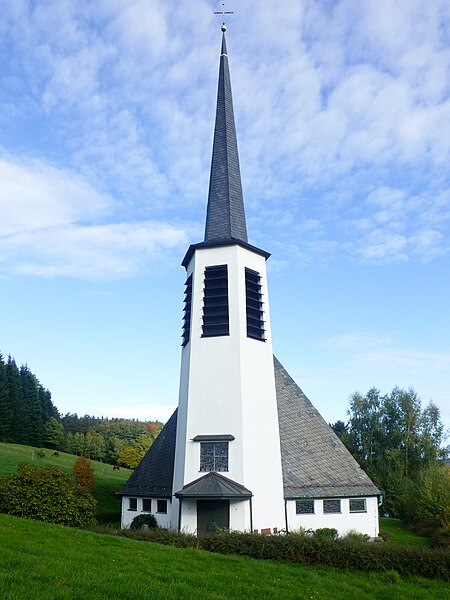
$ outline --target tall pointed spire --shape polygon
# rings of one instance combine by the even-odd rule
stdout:
[[[239,160],[233,107],[231,85],[225,34],[226,26],[222,25],[223,34],[220,60],[216,115],[208,201],[205,234],[205,242],[219,242],[235,240],[248,243],[243,198]]]

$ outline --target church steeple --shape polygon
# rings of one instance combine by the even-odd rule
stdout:
[[[210,178],[205,234],[205,242],[214,243],[234,240],[248,243],[241,179],[234,115],[228,57],[225,36],[226,25],[222,25],[222,41],[219,72],[216,115]]]

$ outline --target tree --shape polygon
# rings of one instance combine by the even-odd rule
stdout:
[[[35,446],[41,446],[43,442],[43,417],[41,405],[39,399],[39,383],[36,377],[25,364],[20,367],[20,376],[22,387],[22,392],[26,415],[25,424],[25,442]]]
[[[121,451],[118,457],[117,461],[119,464],[132,469],[136,468],[144,456],[140,452],[132,447],[128,446]]]
[[[64,446],[65,434],[64,428],[60,422],[54,417],[51,417],[47,422],[44,428],[44,441],[47,446],[51,448],[61,448]]]
[[[413,498],[413,515],[415,519],[433,521],[437,521],[441,527],[450,527],[450,469],[445,464],[439,463],[428,465],[428,466],[420,472],[416,480]]]
[[[12,419],[10,431],[10,441],[17,443],[26,443],[27,420],[25,404],[24,404],[20,373],[14,359],[9,355],[6,367],[6,374],[9,400],[12,410]]]
[[[92,492],[95,487],[95,477],[94,470],[89,460],[83,456],[79,456],[74,464],[73,471],[73,475],[79,486],[86,488]]]
[[[0,441],[10,441],[11,437],[11,431],[13,416],[12,404],[8,392],[8,388],[6,366],[4,362],[2,354],[0,352]]]
[[[48,467],[40,468],[29,463],[19,463],[18,472],[0,480],[0,512],[26,518],[72,526],[82,526],[94,523],[96,502],[89,490],[80,487],[72,476],[65,473],[57,467]]]
[[[411,512],[414,483],[419,473],[445,454],[441,446],[444,439],[444,431],[438,408],[431,401],[423,411],[420,399],[411,387],[408,391],[395,387],[389,395],[383,395],[374,387],[364,396],[357,392],[350,397],[349,408],[348,436],[343,431],[341,439],[380,489],[385,491],[384,510],[392,516],[407,517]]]

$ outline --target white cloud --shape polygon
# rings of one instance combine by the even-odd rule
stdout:
[[[80,176],[72,171],[55,167],[43,161],[35,159],[22,160],[4,154],[0,159],[0,236],[10,235],[25,231],[65,224],[80,220],[98,218],[112,210],[114,203],[111,198],[97,190]]]
[[[0,160],[0,266],[4,274],[24,274],[47,277],[64,276],[87,278],[111,278],[127,276],[147,268],[149,264],[162,259],[165,250],[187,243],[187,235],[183,229],[163,222],[149,221],[117,223],[114,214],[118,207],[111,198],[99,192],[87,181],[70,171],[58,169],[42,161],[31,160],[27,163],[9,158]],[[109,223],[98,223],[107,219]]]

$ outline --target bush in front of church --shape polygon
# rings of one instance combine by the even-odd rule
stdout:
[[[57,467],[38,467],[30,463],[19,463],[18,472],[0,480],[0,512],[19,517],[70,526],[83,526],[95,524],[95,517],[96,501],[88,489],[79,486],[74,478]]]
[[[140,514],[134,518],[130,525],[130,529],[135,530],[144,528],[153,529],[157,528],[158,526],[156,519],[153,514]]]

